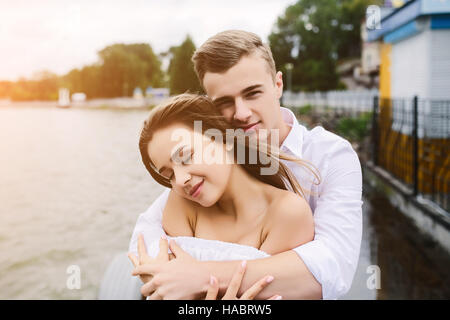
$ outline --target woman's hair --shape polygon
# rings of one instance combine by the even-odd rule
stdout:
[[[152,139],[155,132],[172,124],[177,123],[183,124],[194,129],[194,121],[201,121],[202,134],[208,135],[207,129],[215,129],[220,131],[223,137],[227,137],[227,129],[234,129],[230,124],[219,112],[208,97],[199,95],[185,93],[171,98],[165,103],[159,105],[153,109],[144,124],[141,133],[139,143],[139,147],[143,163],[153,178],[162,185],[171,188],[172,186],[169,179],[165,177],[158,172],[149,155],[148,150],[148,144]],[[314,175],[314,176],[320,184],[320,177],[314,166],[305,161],[284,154],[280,152],[278,155],[274,154],[270,145],[260,142],[255,143],[246,137],[243,139],[237,135],[233,135],[233,151],[241,150],[245,150],[245,159],[248,159],[248,155],[253,152],[263,153],[266,159],[270,159],[268,164],[261,163],[259,157],[255,164],[248,161],[242,163],[238,162],[246,172],[257,179],[278,188],[286,190],[290,187],[295,192],[305,198],[305,192],[291,172],[279,159],[293,161],[304,167]],[[275,174],[267,175],[261,174],[261,169],[269,167],[272,161],[277,161],[278,169]],[[230,141],[223,141],[224,144]]]

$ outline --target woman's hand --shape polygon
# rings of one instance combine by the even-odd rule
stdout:
[[[134,276],[152,276],[151,280],[144,284],[141,288],[141,294],[151,300],[185,300],[198,299],[203,296],[206,287],[208,283],[208,273],[201,271],[202,263],[191,256],[180,247],[173,240],[168,244],[166,238],[160,242],[160,251],[158,257],[150,262],[142,265],[137,265],[132,274]],[[175,258],[170,260],[167,249],[167,245],[169,246]]]
[[[241,286],[243,277],[245,273],[246,267],[246,261],[243,261],[239,266],[236,271],[232,278],[224,296],[223,295],[222,300],[252,300],[259,293],[270,283],[275,279],[271,276],[266,276],[260,280],[255,283],[255,284],[242,294],[240,298],[237,298],[237,294]],[[219,290],[219,285],[217,279],[211,275],[210,282],[205,299],[206,300],[216,300]],[[267,300],[280,300],[282,297],[279,295],[274,295]]]
[[[165,236],[161,237],[159,244],[159,251],[158,256],[154,259],[149,256],[147,252],[143,236],[142,234],[138,234],[138,242],[137,246],[139,258],[137,258],[133,253],[128,253],[128,256],[135,268],[139,266],[154,264],[160,262],[166,262],[170,260],[168,252],[168,242]],[[152,280],[153,275],[149,274],[140,274],[140,279],[144,284]]]

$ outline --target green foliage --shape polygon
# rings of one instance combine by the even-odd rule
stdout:
[[[356,118],[352,117],[348,117],[342,118],[338,121],[336,129],[337,133],[342,136],[351,141],[362,141],[364,137],[368,136],[370,122],[372,118],[372,115],[369,111],[368,113],[364,113],[357,117]]]
[[[313,108],[312,106],[308,104],[298,108],[295,109],[297,109],[296,112],[298,115],[306,115],[311,113]]]
[[[361,45],[360,34],[360,26],[368,5],[383,2],[378,0],[300,0],[285,10],[284,14],[279,17],[272,32],[269,36],[270,45],[278,69],[287,75],[286,63],[293,63],[292,76],[292,90],[297,91],[301,90],[308,91],[325,91],[339,88],[339,79],[336,70],[337,60],[349,57],[359,57]]]
[[[202,89],[195,73],[193,64],[191,58],[196,48],[191,38],[187,36],[183,43],[177,47],[172,47],[170,51],[172,55],[168,71],[169,75],[169,82],[170,94],[177,94],[184,93],[188,91],[193,93],[202,91]]]
[[[340,81],[339,81],[336,89],[339,90],[346,90],[347,88],[347,86],[344,82]]]
[[[62,77],[63,79],[63,86],[69,88],[71,93],[78,92],[84,92],[88,98],[102,97],[106,96],[102,91],[103,87],[101,81],[101,65],[91,65],[83,67],[81,70],[77,69],[72,69],[69,73]]]
[[[162,82],[162,72],[160,68],[161,64],[158,58],[148,44],[115,44],[105,48],[99,52],[99,56],[102,62],[98,74],[92,69],[93,77],[98,76],[98,80],[100,86],[99,90],[104,97],[131,96],[135,88],[140,87],[144,92],[147,86],[159,87]]]

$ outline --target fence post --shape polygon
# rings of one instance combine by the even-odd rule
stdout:
[[[413,149],[412,147],[413,155],[413,195],[416,196],[418,195],[418,140],[418,96],[414,96],[413,101],[413,129],[412,133],[413,137]]]
[[[377,158],[378,160],[378,109],[379,99],[377,95],[376,94],[373,98],[373,104],[372,125],[372,148],[373,146],[372,153],[372,160],[375,166],[379,165],[378,164]]]

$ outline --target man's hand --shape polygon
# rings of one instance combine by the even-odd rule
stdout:
[[[162,261],[155,261],[150,264],[138,265],[133,272],[133,275],[138,275],[142,276],[149,275],[153,275],[153,279],[142,286],[141,291],[142,295],[147,296],[149,300],[169,300],[198,299],[206,292],[209,281],[209,273],[202,269],[202,263],[191,256],[179,247],[173,239],[168,245],[175,256],[175,259]]]
[[[138,234],[138,242],[137,246],[139,258],[138,258],[133,254],[129,252],[128,256],[135,268],[139,266],[148,265],[160,262],[165,262],[169,261],[168,246],[168,242],[166,237],[161,237],[159,244],[159,252],[157,258],[153,259],[148,255],[145,244],[144,239],[142,234]],[[149,274],[143,274],[139,276],[141,280],[144,284],[152,280],[153,275]]]
[[[259,280],[255,284],[242,294],[240,298],[237,298],[237,294],[241,286],[244,275],[246,268],[246,261],[242,261],[242,263],[238,267],[235,272],[227,289],[225,294],[222,298],[222,300],[253,300],[256,296],[259,293],[270,283],[275,279],[271,276],[266,276]],[[219,286],[218,281],[215,277],[211,275],[210,282],[205,299],[206,300],[217,300],[219,290]],[[280,300],[282,297],[279,295],[274,295],[266,300]]]

